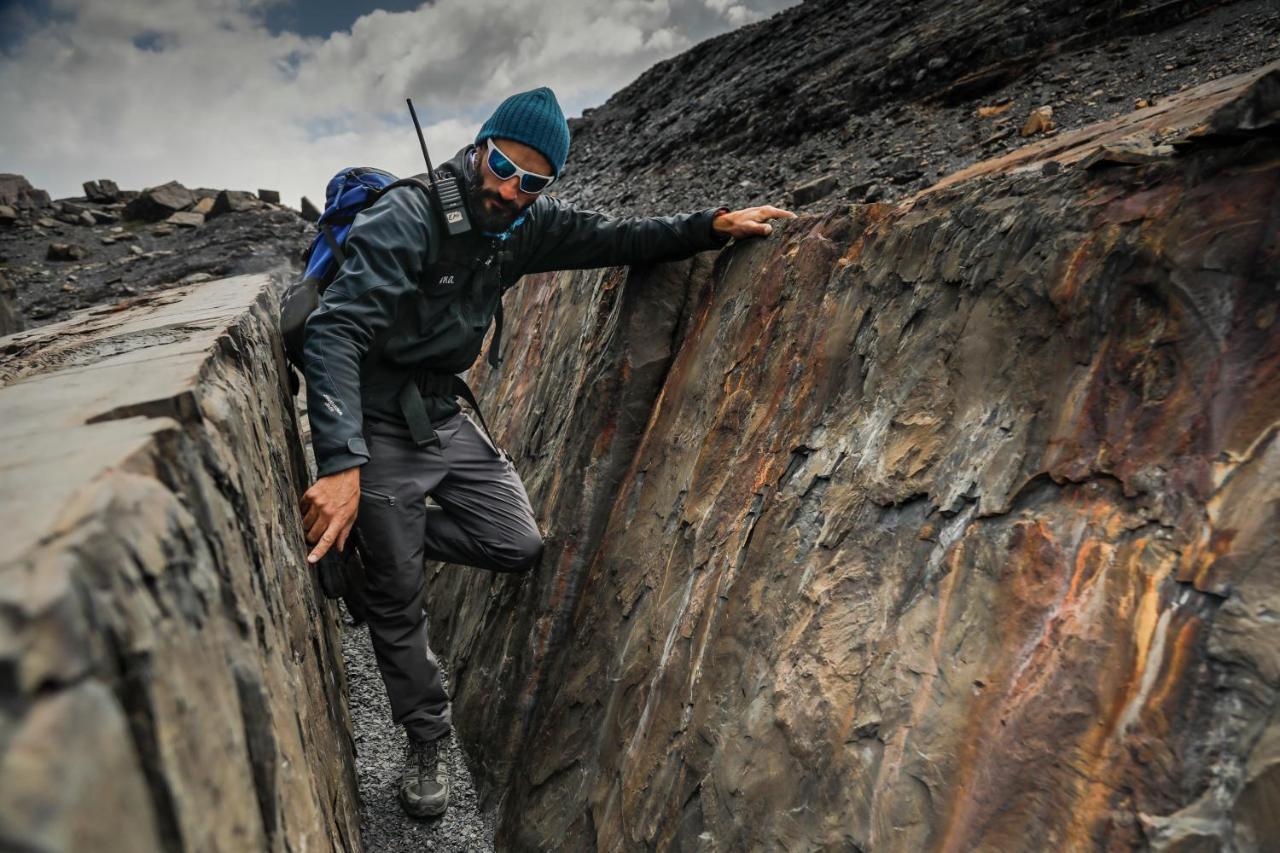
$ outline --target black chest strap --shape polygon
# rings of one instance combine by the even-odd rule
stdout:
[[[453,374],[422,370],[404,382],[398,395],[398,402],[415,444],[422,449],[440,442],[427,414],[423,396],[429,394],[451,397],[457,396],[465,400],[475,413],[490,442],[497,448],[498,444],[489,429],[473,391],[461,377]]]
[[[489,347],[487,359],[489,364],[492,369],[497,370],[501,362],[500,351],[500,345],[503,328],[503,308],[500,296],[499,301],[496,309],[494,321],[495,325],[494,329],[494,333]]]

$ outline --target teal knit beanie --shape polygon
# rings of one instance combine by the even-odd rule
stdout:
[[[513,95],[502,102],[481,128],[475,140],[478,144],[491,137],[514,140],[528,145],[543,154],[551,164],[554,175],[559,175],[567,158],[570,138],[567,122],[552,90],[545,86]]]

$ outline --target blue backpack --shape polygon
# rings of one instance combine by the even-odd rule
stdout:
[[[330,180],[326,190],[326,207],[318,222],[318,233],[302,257],[306,266],[303,275],[286,290],[281,302],[280,327],[289,369],[288,378],[291,393],[296,395],[302,386],[298,373],[303,372],[303,350],[306,321],[319,305],[320,296],[334,279],[345,258],[343,247],[358,213],[371,205],[384,193],[398,186],[414,186],[426,194],[432,209],[439,215],[440,209],[436,194],[426,180],[418,176],[400,179],[385,171],[369,167],[351,167],[341,171]],[[423,405],[416,370],[405,373],[406,387],[416,391],[410,395],[400,393],[406,420],[416,443],[423,447],[437,440]],[[498,446],[488,428],[474,393],[461,377],[436,375],[437,391],[461,396],[471,407],[494,446]],[[496,369],[503,314],[498,306],[497,325],[490,349],[490,364]]]
[[[394,187],[410,185],[418,187],[435,207],[434,195],[427,181],[417,177],[398,179],[389,172],[369,167],[349,167],[337,173],[327,184],[325,209],[317,222],[318,231],[303,256],[305,270],[301,277],[286,290],[281,302],[280,325],[286,356],[301,371],[305,324],[307,319],[318,307],[320,296],[333,280],[345,259],[343,248],[357,214],[374,203],[384,193]],[[291,376],[291,385],[297,378]]]

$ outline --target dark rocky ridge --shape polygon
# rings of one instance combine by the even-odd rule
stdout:
[[[959,169],[1022,145],[1018,132],[1033,108],[1050,105],[1057,128],[1070,128],[1131,111],[1140,99],[1153,104],[1178,90],[1227,74],[1243,72],[1280,56],[1280,11],[1272,1],[1030,0],[958,3],[928,0],[889,4],[810,0],[763,21],[717,37],[649,70],[598,108],[571,122],[573,138],[566,173],[557,191],[568,199],[611,213],[643,214],[713,204],[791,203],[790,190],[831,175],[838,185],[806,206],[814,212],[847,203],[902,198]],[[982,105],[1007,109],[986,119],[975,112]]]
[[[13,216],[0,221],[0,276],[14,291],[10,304],[26,325],[36,326],[62,319],[79,309],[215,278],[268,271],[282,264],[296,266],[315,229],[291,208],[258,199],[252,194],[201,188],[190,191],[175,182],[153,190],[166,205],[145,203],[152,191],[118,190],[111,181],[87,181],[85,196],[53,200],[17,175],[0,176],[0,206],[9,197]]]

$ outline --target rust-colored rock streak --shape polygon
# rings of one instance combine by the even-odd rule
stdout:
[[[1268,129],[1203,120],[1255,85],[1257,74],[1182,100],[1190,122],[1175,151],[1144,165],[1093,163],[1042,173],[1032,158],[985,169],[899,206],[858,206],[688,264],[645,271],[568,274],[529,280],[509,306],[508,370],[476,376],[551,538],[543,566],[524,580],[439,568],[430,579],[434,634],[455,667],[457,717],[491,801],[505,788],[498,842],[508,849],[737,849],[924,850],[1261,849],[1277,837],[1280,734],[1274,721],[1280,679],[1280,441],[1280,144]],[[1086,148],[1124,128],[1082,134]],[[1084,163],[1088,151],[1053,152],[1057,159]]]

